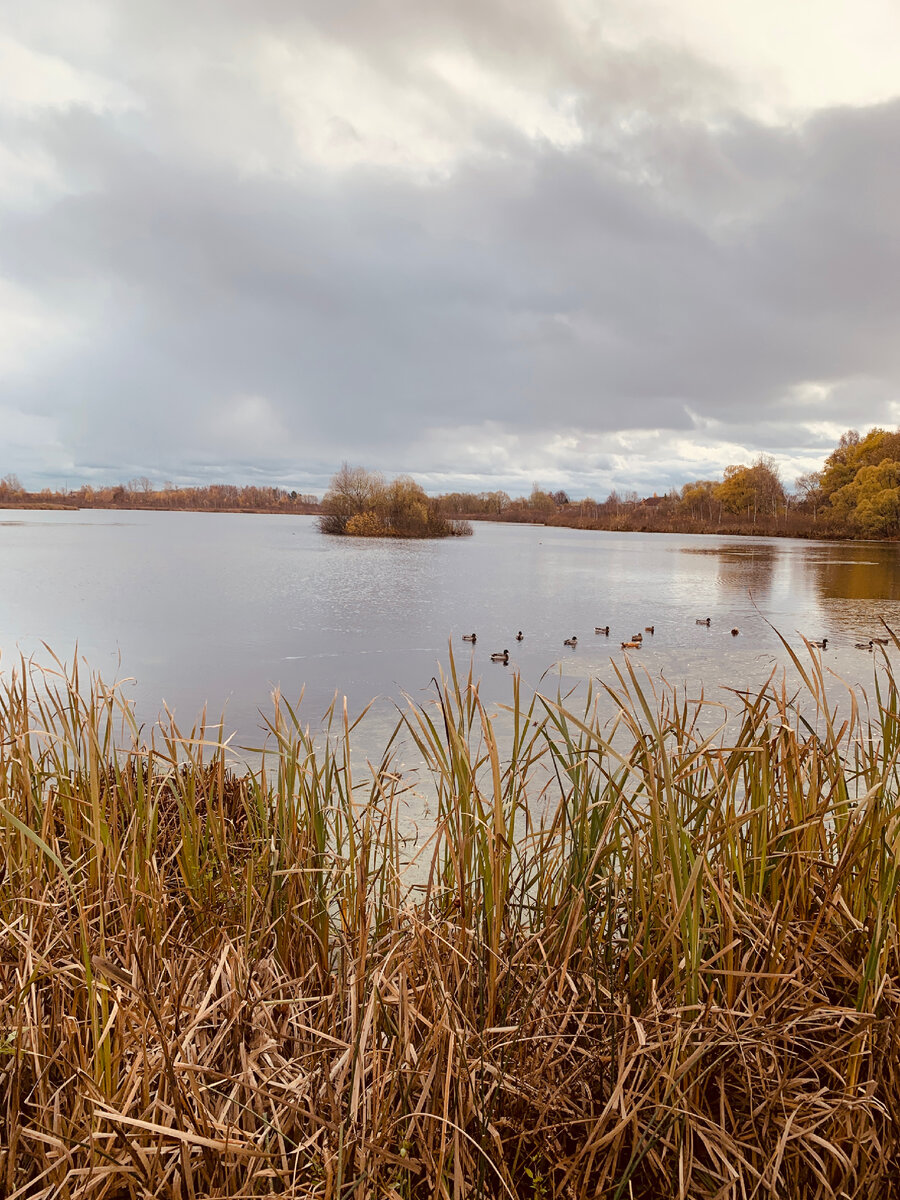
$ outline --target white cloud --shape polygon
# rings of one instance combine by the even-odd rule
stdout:
[[[0,277],[0,378],[8,381],[13,377],[21,377],[38,370],[42,363],[74,347],[82,332],[79,321],[74,315],[65,315],[52,308],[37,295],[10,280]]]
[[[627,6],[614,7],[608,34],[631,46],[647,38],[678,44],[726,71],[739,85],[744,110],[769,120],[790,119],[791,113],[845,104],[864,105],[882,102],[900,94],[897,48],[900,43],[900,9],[894,0],[866,0],[851,5],[844,0],[734,0],[629,0]]]
[[[418,172],[449,167],[458,157],[464,138],[454,117],[421,87],[407,79],[395,82],[346,47],[327,41],[310,30],[298,44],[269,37],[262,40],[256,52],[255,66],[264,89],[276,98],[293,131],[296,152],[301,159],[333,170],[361,166],[402,167]]]
[[[65,108],[78,105],[99,111],[122,111],[135,106],[135,96],[119,83],[83,67],[76,67],[59,55],[37,51],[10,37],[0,35],[0,108],[26,113],[48,108]]]
[[[17,148],[0,144],[0,205],[11,209],[26,210],[66,193],[70,189],[51,156],[44,151],[32,146]]]
[[[40,451],[57,441],[57,428],[53,418],[26,412],[3,405],[0,409],[0,427],[3,431],[3,448],[7,454],[11,451],[25,450],[31,452],[33,458]]]
[[[498,72],[488,70],[471,54],[439,53],[431,56],[427,64],[438,77],[448,83],[458,95],[460,103],[477,109],[512,127],[530,139],[544,139],[560,147],[575,146],[584,141],[584,134],[576,115],[576,99],[572,90],[553,99],[538,88],[518,85]]]
[[[296,449],[279,413],[270,400],[262,395],[241,395],[211,406],[207,449],[219,457],[227,459],[242,458],[247,462],[255,457],[269,458],[289,455]]]

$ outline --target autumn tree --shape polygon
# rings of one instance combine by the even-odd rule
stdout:
[[[900,532],[900,462],[892,459],[884,459],[880,464],[864,466],[858,470],[852,480],[831,495],[831,506],[847,519],[858,530],[866,536],[893,536]]]
[[[769,456],[760,455],[752,466],[732,465],[725,468],[723,480],[715,489],[714,496],[726,511],[736,515],[743,513],[753,517],[754,523],[760,511],[773,516],[785,505],[785,493],[774,460]]]
[[[10,495],[23,493],[24,489],[18,476],[13,473],[7,473],[0,481],[0,494]]]
[[[856,430],[850,430],[841,436],[839,444],[826,460],[820,475],[820,484],[823,495],[827,498],[852,482],[858,471],[865,466],[877,466],[886,460],[900,461],[900,433],[887,431],[879,427],[874,427],[863,438]]]
[[[786,496],[776,461],[771,455],[759,455],[750,469],[751,481],[754,492],[755,511],[761,512],[774,516],[785,507]]]
[[[858,431],[850,429],[842,435],[836,448],[826,459],[820,474],[820,485],[824,495],[828,497],[852,481],[858,466],[859,447],[861,439]]]
[[[800,475],[796,478],[794,486],[797,506],[803,510],[812,512],[815,520],[818,514],[818,510],[824,498],[824,494],[821,484],[821,474],[817,472],[811,472]]]
[[[408,476],[400,476],[387,485],[382,494],[381,503],[384,522],[395,536],[421,536],[423,530],[427,530],[429,523],[429,505],[428,498],[421,486]]]
[[[555,512],[556,507],[556,503],[552,495],[546,491],[542,490],[537,483],[534,483],[528,502],[529,507],[533,512],[545,515]]]
[[[691,518],[695,520],[712,520],[715,509],[721,510],[721,504],[716,498],[716,490],[718,486],[714,481],[706,480],[699,480],[684,485],[679,493],[678,500],[680,507],[688,512]]]
[[[509,506],[511,501],[509,496],[503,489],[480,493],[487,507],[487,511],[497,514],[502,514]]]
[[[347,523],[353,516],[377,510],[381,502],[385,488],[384,480],[380,473],[369,471],[361,466],[351,467],[345,462],[331,480],[327,491],[322,501],[322,514],[319,519],[320,528],[324,533],[341,534],[346,532]]]
[[[748,466],[730,465],[725,468],[722,482],[715,488],[715,497],[724,510],[732,514],[748,513],[752,509],[753,495]]]

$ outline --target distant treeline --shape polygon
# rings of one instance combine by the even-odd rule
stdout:
[[[32,492],[25,489],[15,475],[6,475],[0,482],[0,507],[184,510],[194,511],[290,513],[301,514],[319,512],[318,496],[271,486],[216,484],[199,487],[177,487],[170,484],[155,490],[148,479],[136,479],[124,484],[102,487],[83,486],[77,490]]]
[[[594,529],[670,532],[755,534],[823,538],[900,538],[900,432],[874,428],[863,436],[853,429],[844,434],[819,471],[798,477],[791,490],[784,485],[773,457],[760,455],[752,464],[727,466],[721,479],[696,480],[663,495],[612,492],[604,499],[572,500],[564,490],[548,491],[535,486],[528,497],[512,498],[505,491],[453,492],[430,498],[409,476],[387,483],[376,473],[343,465],[321,503],[316,496],[280,488],[222,484],[185,488],[168,485],[155,490],[146,477],[111,487],[82,487],[75,491],[27,491],[13,474],[0,479],[0,507],[167,509],[319,514],[326,532],[374,536],[445,536],[467,531],[464,522],[472,520],[536,523]]]
[[[565,491],[545,491],[535,486],[529,498],[510,498],[505,492],[451,493],[437,499],[446,515],[474,520],[532,522],[581,528],[659,532],[724,533],[826,538],[895,538],[900,536],[900,432],[874,428],[864,436],[853,430],[844,434],[820,471],[798,477],[792,491],[785,487],[772,456],[759,456],[753,464],[727,466],[721,479],[694,481],[662,495],[641,498],[636,492],[609,494],[604,501],[591,498],[572,501]]]

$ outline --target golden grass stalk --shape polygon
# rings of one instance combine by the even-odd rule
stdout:
[[[186,735],[170,720],[144,740],[119,692],[61,667],[39,673],[23,662],[0,689],[0,1194],[12,1198],[169,1196],[426,1197],[816,1198],[890,1196],[900,1174],[898,920],[900,913],[900,694],[883,654],[870,711],[849,693],[833,704],[814,650],[794,660],[804,691],[794,697],[775,679],[725,709],[647,680],[630,667],[577,711],[561,697],[524,699],[517,679],[508,708],[490,714],[451,658],[433,703],[405,708],[383,753],[363,777],[350,768],[355,725],[336,705],[318,735],[277,695],[258,767],[239,770],[204,718]],[[402,832],[411,779],[396,768],[397,745],[417,755],[437,806],[433,825],[412,845]]]

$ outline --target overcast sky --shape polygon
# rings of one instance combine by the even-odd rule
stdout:
[[[429,489],[551,486],[602,497],[613,487],[651,493],[771,452],[787,481],[819,464],[844,429],[900,420],[900,7],[895,0],[308,0],[5,0],[0,11],[0,466],[34,487],[130,479],[266,482],[318,491],[342,460],[414,475]]]

